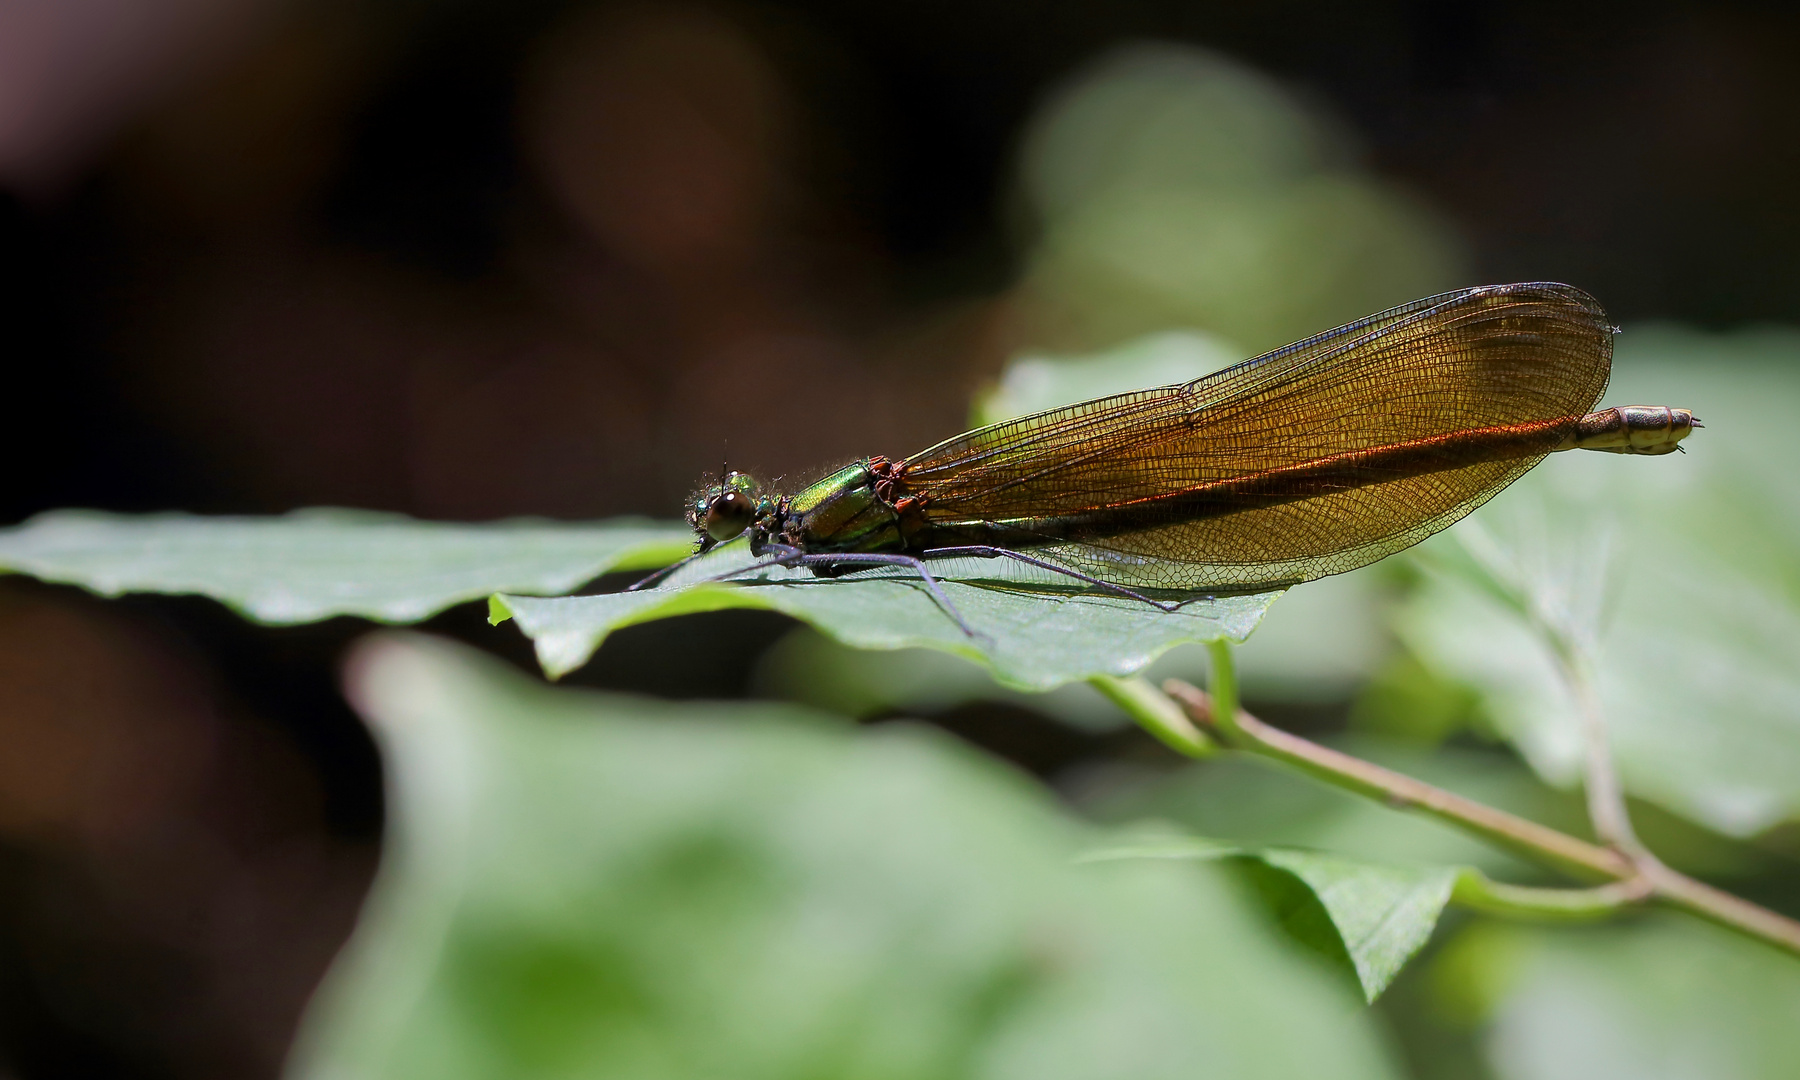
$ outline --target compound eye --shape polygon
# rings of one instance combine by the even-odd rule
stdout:
[[[734,490],[725,492],[714,498],[707,507],[704,523],[705,532],[717,543],[732,539],[749,527],[755,517],[756,507],[754,500],[743,492]]]

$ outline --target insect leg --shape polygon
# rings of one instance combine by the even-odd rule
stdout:
[[[725,580],[750,571],[778,565],[793,565],[793,560],[802,554],[800,550],[788,545],[768,543],[752,553],[758,557],[758,561],[731,571],[705,578],[692,584]],[[625,591],[635,591],[655,586],[699,557],[710,552],[696,552],[669,566],[655,572],[627,587]],[[760,557],[766,554],[775,556],[765,559]]]
[[[762,569],[779,566],[792,566],[797,565],[802,556],[797,552],[766,559],[725,572],[697,580],[691,584],[709,583],[729,580],[743,574]]]
[[[695,560],[708,553],[718,545],[709,540],[703,540],[705,546],[672,564],[659,570],[655,571],[627,587],[624,591],[636,591],[656,586]],[[786,545],[771,544],[763,546],[780,548],[789,553],[797,553],[797,549],[790,548]],[[752,554],[760,557],[764,551],[753,548]]]
[[[818,567],[849,564],[864,566],[892,565],[909,567],[918,573],[923,583],[934,600],[968,637],[979,637],[943,591],[939,582],[918,558],[908,555],[871,553],[807,554],[800,549],[787,545],[770,543],[763,545],[759,553],[770,553],[773,557],[702,579],[694,584],[726,580],[751,571],[776,566],[813,566]],[[693,558],[685,560],[630,587],[636,589],[655,579],[660,580]]]
[[[624,591],[635,591],[656,586],[707,552],[695,552],[672,564],[656,571],[640,579],[627,587]]]
[[[917,572],[931,596],[967,636],[974,638],[978,636],[943,591],[939,582],[919,558],[909,555],[873,553],[802,554],[788,565],[827,566],[849,564],[858,564],[866,566],[888,565],[909,567]]]
[[[926,549],[921,555],[927,557],[981,557],[986,558],[1003,557],[1079,580],[1086,583],[1148,604],[1166,612],[1179,611],[1180,604],[1159,601],[1129,588],[1013,550],[986,545]]]

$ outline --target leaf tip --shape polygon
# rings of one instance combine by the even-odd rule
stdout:
[[[513,615],[502,594],[496,593],[489,596],[488,601],[488,613],[487,620],[491,626],[497,626],[511,619]]]

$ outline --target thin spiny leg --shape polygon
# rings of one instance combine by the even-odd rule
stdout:
[[[726,580],[751,571],[775,566],[792,565],[802,553],[800,549],[781,544],[764,544],[754,552],[759,561],[696,581],[688,584],[707,583]],[[701,556],[711,552],[697,552],[672,565],[662,569],[628,587],[625,591],[633,591],[654,586],[675,572]],[[762,555],[773,551],[775,557],[763,559]]]
[[[917,573],[933,598],[956,623],[967,636],[974,638],[978,636],[943,591],[940,584],[919,558],[910,555],[869,553],[837,553],[799,556],[794,565],[820,566],[848,564],[905,566],[912,568]]]
[[[668,565],[661,570],[645,576],[625,587],[626,592],[636,592],[640,589],[653,589],[670,578],[670,574],[678,571],[704,554],[710,554],[719,544],[709,544],[694,553]],[[800,553],[797,547],[788,548],[786,544],[771,544],[766,547],[780,547],[795,554]],[[729,544],[744,533],[739,533],[730,540],[725,540],[725,544]],[[762,551],[751,551],[759,556]],[[706,578],[710,581],[716,581],[716,578]]]
[[[777,566],[792,566],[803,553],[798,549],[783,545],[770,544],[763,547],[757,554],[773,549],[776,553],[774,557],[764,559],[692,582],[686,583],[690,585],[728,580],[742,574],[761,569]],[[697,553],[630,586],[624,591],[632,591],[651,586],[666,578],[671,573],[699,557],[702,553]]]
[[[654,587],[707,552],[697,551],[668,566],[654,572],[627,587],[625,591],[634,591]]]
[[[756,570],[776,566],[820,566],[855,564],[866,566],[893,565],[910,567],[917,573],[933,598],[969,637],[978,636],[943,591],[938,581],[916,556],[870,553],[806,554],[799,549],[788,545],[769,543],[761,546],[758,553],[773,552],[773,557],[724,573],[712,576],[695,583],[722,581]]]
[[[757,570],[777,566],[830,566],[848,564],[866,566],[888,565],[909,567],[916,572],[932,597],[966,635],[972,638],[979,636],[944,592],[939,582],[920,559],[910,555],[869,553],[806,554],[797,548],[780,544],[763,544],[758,553],[774,553],[772,557],[691,583],[696,584],[726,580]],[[698,556],[691,557],[652,576],[661,578]],[[644,582],[639,582],[633,589],[643,586]]]
[[[689,584],[709,583],[729,580],[743,574],[762,569],[780,566],[790,567],[799,564],[803,557],[802,553],[796,549],[790,549],[772,557],[725,572],[700,579]]]
[[[1159,601],[1123,586],[1110,582],[1009,549],[985,545],[927,549],[922,555],[926,557],[947,557],[968,556],[989,558],[1004,557],[1051,572],[1058,573],[1148,604],[1166,612],[1179,611],[1180,604]]]

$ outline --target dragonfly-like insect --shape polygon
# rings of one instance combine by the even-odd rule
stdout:
[[[1172,611],[1186,597],[1276,589],[1361,567],[1408,547],[1463,518],[1554,451],[1580,449],[1655,456],[1672,452],[1699,422],[1687,408],[1623,406],[1594,411],[1610,377],[1614,328],[1593,296],[1563,283],[1524,283],[1468,288],[1407,303],[1188,382],[1104,397],[978,428],[900,460],[877,456],[854,462],[791,494],[765,493],[751,476],[731,472],[695,496],[686,515],[698,534],[698,554],[746,533],[755,562],[711,581],[773,566],[806,567],[824,578],[886,565],[910,568],[965,633],[973,633],[926,564],[948,558],[1004,559]],[[673,567],[632,587],[662,581]]]

